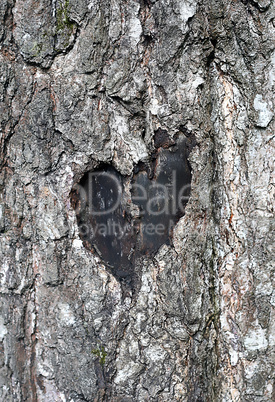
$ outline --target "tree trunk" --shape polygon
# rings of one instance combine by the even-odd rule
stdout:
[[[0,42],[1,174],[0,178],[1,282],[0,343],[1,351],[1,401],[8,401],[260,401],[275,400],[274,365],[275,332],[272,254],[272,196],[272,159],[274,71],[274,2],[270,0],[139,0],[80,0],[0,0]],[[175,184],[171,178],[175,168],[184,183],[192,183],[188,201],[180,215],[173,215],[173,230],[167,229],[163,237],[150,234],[144,238],[139,225],[136,233],[104,243],[104,236],[85,238],[80,222],[88,222],[88,230],[97,222],[82,209],[82,216],[77,208],[86,175],[113,168],[123,190],[118,222],[146,222],[154,228],[168,219],[166,213],[140,216],[142,207],[133,201],[133,182]]]

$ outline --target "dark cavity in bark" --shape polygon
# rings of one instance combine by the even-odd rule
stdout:
[[[78,184],[74,186],[71,195],[72,204],[75,208],[81,238],[86,248],[99,255],[115,277],[128,287],[134,289],[138,276],[135,266],[137,259],[143,256],[155,254],[162,245],[170,243],[174,226],[183,215],[190,194],[191,170],[188,160],[189,153],[194,145],[194,137],[181,134],[172,139],[165,130],[160,129],[155,132],[154,141],[154,148],[149,161],[141,162],[135,166],[132,176],[123,177],[112,165],[102,164],[95,170],[86,172]]]

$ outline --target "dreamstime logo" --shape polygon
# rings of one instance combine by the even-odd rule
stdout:
[[[174,225],[174,220],[170,219],[168,227],[162,223],[155,224],[151,223],[144,224],[142,223],[136,224],[131,225],[128,223],[123,224],[118,222],[114,222],[112,219],[108,219],[107,223],[103,223],[97,224],[93,227],[87,224],[83,223],[79,226],[79,231],[82,236],[88,236],[89,238],[93,238],[97,236],[101,236],[105,237],[110,236],[114,237],[120,240],[124,237],[129,235],[133,237],[138,233],[148,236],[162,236],[170,232]]]
[[[119,240],[131,237],[133,240],[138,234],[143,241],[163,238],[168,237],[176,222],[184,213],[186,204],[189,198],[190,190],[190,183],[181,185],[184,182],[183,177],[177,177],[177,171],[173,170],[161,180],[159,178],[155,181],[149,179],[146,174],[139,176],[130,186],[131,200],[129,200],[125,191],[121,180],[119,174],[106,171],[94,172],[89,172],[87,177],[83,185],[78,184],[74,187],[77,192],[78,202],[76,205],[76,214],[80,216],[79,229],[80,234],[86,238],[113,238]],[[125,209],[129,213],[128,217],[132,215],[132,219],[125,218]],[[130,185],[129,181],[126,186]]]
[[[188,201],[191,187],[190,183],[184,185],[180,187],[178,185],[176,171],[173,171],[169,183],[165,185],[157,182],[152,182],[148,185],[144,185],[136,183],[131,184],[132,203],[141,207],[140,215],[147,215],[155,217],[160,217],[165,215],[174,216],[178,213],[184,214],[185,205]],[[123,191],[122,184],[115,175],[108,172],[90,172],[88,179],[88,189],[78,184],[74,186],[78,194],[79,202],[75,211],[79,215],[88,209],[90,216],[107,216],[113,214],[119,207],[121,203]]]

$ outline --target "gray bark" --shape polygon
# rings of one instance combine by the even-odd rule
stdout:
[[[273,217],[274,191],[272,179],[274,121],[273,117],[274,69],[274,2],[269,0],[165,0],[109,0],[2,0],[0,6],[0,72],[1,151],[0,200],[1,259],[0,376],[2,401],[268,401],[275,400],[274,365],[275,328],[274,309]],[[85,173],[97,168],[101,163],[110,164],[125,178],[131,178],[137,164],[152,157],[154,135],[161,128],[171,137],[196,138],[196,143],[189,156],[192,173],[191,194],[183,216],[176,225],[170,244],[163,244],[156,254],[140,256],[134,267],[136,279],[134,287],[126,288],[98,254],[85,247],[79,232],[76,213],[71,202],[71,191]]]

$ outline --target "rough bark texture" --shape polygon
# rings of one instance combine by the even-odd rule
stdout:
[[[274,368],[275,329],[272,254],[272,195],[272,138],[274,133],[272,96],[274,92],[274,2],[269,0],[105,0],[0,0],[0,72],[1,156],[0,197],[1,265],[0,365],[1,401],[270,401],[275,399]],[[141,257],[134,266],[138,279],[134,288],[125,289],[99,256],[83,246],[70,196],[73,187],[87,171],[95,169],[102,163],[112,164],[123,177],[131,177],[138,162],[150,159],[153,151],[153,139],[157,130],[166,130],[170,137],[195,137],[197,142],[189,157],[192,170],[191,194],[185,213],[176,226],[171,245],[164,244],[155,255]]]

